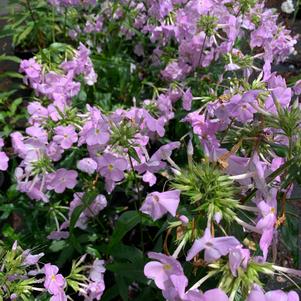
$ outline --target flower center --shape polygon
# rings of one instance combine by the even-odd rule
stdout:
[[[159,201],[159,197],[157,195],[153,195],[152,197],[154,202],[158,202]]]
[[[163,266],[164,270],[168,271],[172,269],[172,266],[169,264],[164,264]]]
[[[109,171],[112,171],[114,167],[112,164],[109,164],[108,167]]]
[[[56,281],[56,278],[54,274],[51,276],[51,281]]]

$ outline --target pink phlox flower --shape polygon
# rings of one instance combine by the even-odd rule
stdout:
[[[203,238],[196,239],[188,253],[186,260],[190,260],[200,252],[200,251],[205,250],[205,256],[204,258],[206,262],[210,263],[215,261],[221,257],[226,255],[233,249],[239,246],[240,242],[236,238],[232,236],[218,237],[219,238],[212,237],[211,232],[208,227],[205,231]]]
[[[45,280],[44,285],[44,286],[48,291],[50,294],[54,295],[58,295],[63,291],[66,284],[66,282],[64,278],[61,274],[58,274],[59,270],[57,266],[48,263],[44,265]]]
[[[154,220],[156,220],[160,218],[164,215],[169,212],[172,216],[175,216],[180,200],[180,190],[170,190],[172,191],[161,192],[163,193],[157,192],[153,192],[147,195],[146,199],[145,200],[140,209],[140,211],[150,216]]]

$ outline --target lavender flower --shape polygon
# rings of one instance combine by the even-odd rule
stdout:
[[[53,173],[49,174],[49,178],[47,188],[51,190],[53,190],[57,193],[62,193],[64,192],[66,188],[72,189],[76,186],[78,173],[76,171],[72,170],[67,170],[63,168],[62,168],[60,169],[59,169]]]
[[[97,162],[90,158],[84,158],[77,162],[77,167],[78,169],[91,175],[96,171],[97,167]]]
[[[173,257],[158,253],[152,252],[148,253],[148,257],[157,261],[152,261],[146,264],[144,268],[144,272],[145,276],[149,278],[154,280],[157,287],[163,290],[167,290],[172,285],[170,277],[173,275],[183,275],[183,270],[181,264],[175,259]]]
[[[141,211],[146,214],[151,216],[153,220],[156,220],[160,218],[168,212],[173,216],[175,216],[180,200],[180,190],[173,190],[171,191],[163,192],[161,193],[157,192],[153,192],[150,194],[148,194],[145,200],[140,209],[140,211]]]
[[[119,158],[114,155],[110,153],[105,153],[100,157],[99,157],[97,161],[98,165],[98,170],[100,174],[101,175],[105,178],[108,192],[111,192],[115,184],[113,183],[123,180],[124,176],[124,172],[128,167],[128,161],[123,158]]]
[[[26,250],[22,253],[23,261],[23,265],[28,266],[37,264],[41,257],[42,257],[46,254],[42,253],[34,255],[33,256],[30,252],[30,250]]]
[[[77,134],[75,131],[75,128],[71,125],[67,126],[59,126],[55,128],[55,134],[53,138],[53,141],[57,143],[59,145],[64,149],[68,149],[72,147],[73,143],[77,142],[78,139]]]
[[[189,251],[186,259],[189,261],[190,260],[201,251],[205,249],[205,258],[204,256],[205,261],[209,263],[215,261],[221,257],[227,255],[231,250],[240,245],[238,240],[232,236],[221,237],[215,238],[211,236],[210,229],[207,228],[202,238],[196,240],[193,245]]]
[[[248,297],[247,301],[270,301],[274,300],[289,301],[299,301],[299,297],[297,293],[293,291],[286,293],[280,290],[268,291],[270,292],[265,293],[259,288],[255,287],[250,293]]]
[[[4,142],[2,138],[0,138],[0,170],[4,171],[7,170],[8,166],[8,163],[9,159],[5,152],[1,151],[2,147],[4,146]]]
[[[57,298],[61,297],[60,298],[65,295],[64,290],[64,288],[66,284],[64,277],[60,274],[58,274],[59,269],[58,268],[58,267],[49,263],[46,263],[44,267],[45,279],[44,286],[48,291],[48,292],[53,295],[58,297],[53,299],[54,300],[60,300]],[[65,299],[60,299],[63,300]]]

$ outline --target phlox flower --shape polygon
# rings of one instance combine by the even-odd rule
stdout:
[[[104,276],[105,269],[103,260],[95,259],[89,273],[88,280],[82,287],[80,294],[80,295],[84,295],[85,299],[85,300],[90,301],[97,299],[95,300],[100,300],[103,293],[105,289]]]
[[[105,263],[104,260],[102,260],[96,259],[93,263],[92,267],[90,271],[89,277],[91,280],[96,282],[99,281],[103,280],[103,275],[106,269],[105,270],[104,263]]]
[[[229,264],[232,275],[235,277],[237,276],[237,271],[239,267],[242,267],[244,269],[246,269],[248,262],[250,258],[250,253],[249,249],[245,249],[240,246],[237,247],[232,249],[229,253]]]
[[[61,168],[50,174],[49,175],[48,183],[47,187],[49,190],[53,190],[57,193],[62,193],[64,192],[66,188],[72,189],[76,186],[78,173],[77,172],[73,170],[69,170],[62,168]]]
[[[5,152],[0,151],[0,170],[4,171],[7,170],[8,166],[8,163],[9,159]]]
[[[110,138],[110,136],[107,123],[100,121],[95,124],[94,123],[92,124],[88,123],[85,125],[81,135],[86,142],[89,146],[98,145],[105,145],[109,142]]]
[[[173,216],[175,216],[180,200],[180,190],[170,190],[172,191],[162,192],[163,193],[157,192],[153,192],[147,195],[146,199],[145,200],[140,209],[142,212],[150,216],[154,220],[156,220],[160,218],[168,212]]]
[[[145,265],[144,269],[144,273],[146,277],[153,280],[158,288],[162,290],[162,293],[165,299],[171,301],[210,301],[214,300],[219,301],[228,301],[228,297],[222,290],[218,289],[214,289],[207,291],[203,293],[198,290],[193,288],[186,291],[188,284],[188,279],[184,274],[183,269],[180,263],[174,257],[165,255],[160,253],[149,252],[148,257],[155,260],[150,262]]]
[[[23,260],[22,264],[25,266],[28,266],[37,264],[40,259],[40,258],[44,256],[44,253],[41,253],[33,255],[31,254],[29,249],[27,250],[25,250],[22,254]]]
[[[280,290],[275,290],[264,293],[259,287],[254,287],[250,293],[246,301],[275,301],[273,300],[282,301],[299,301],[299,297],[297,293],[295,291],[291,291],[287,293]]]
[[[149,252],[148,255],[149,258],[156,260],[157,261],[152,261],[146,264],[144,268],[144,273],[146,277],[152,279],[155,283],[157,287],[163,290],[168,289],[172,285],[170,277],[173,275],[177,275],[182,276],[183,274],[183,269],[180,263],[174,258],[170,256],[167,256],[161,253]]]
[[[121,181],[124,177],[124,172],[128,167],[128,163],[126,159],[117,157],[114,155],[110,153],[104,153],[102,157],[98,158],[98,161],[97,159],[99,173],[107,180],[115,182]]]
[[[208,227],[205,232],[203,237],[196,240],[189,251],[186,259],[189,261],[201,251],[205,249],[205,254],[204,258],[206,262],[211,263],[223,256],[227,255],[232,249],[240,245],[239,241],[233,236],[219,237],[218,238],[212,237],[211,232]]]
[[[96,171],[97,167],[97,162],[96,162],[91,158],[84,158],[77,162],[77,167],[78,169],[91,175]]]
[[[75,131],[75,130],[74,126],[70,125],[66,126],[59,126],[55,128],[55,134],[53,138],[53,141],[57,143],[59,145],[64,149],[68,149],[72,147],[73,143],[77,142],[78,138],[77,134]]]
[[[22,60],[20,66],[20,72],[24,72],[26,74],[25,83],[28,79],[31,82],[36,82],[40,81],[41,73],[41,69],[42,69],[41,65],[36,62],[34,58],[32,58],[28,60]]]
[[[190,88],[188,89],[184,92],[182,97],[183,99],[182,106],[184,110],[189,111],[191,110],[191,108],[193,96],[191,92]]]
[[[172,151],[180,147],[180,142],[172,142],[161,146],[147,161],[145,158],[145,162],[135,164],[135,170],[142,174],[144,173],[143,178],[143,182],[148,182],[150,186],[154,185],[156,182],[156,177],[154,173],[158,172],[166,167],[166,163],[162,161],[164,160],[168,160],[172,154]]]
[[[55,295],[60,295],[64,292],[64,288],[66,284],[66,282],[64,278],[61,274],[57,274],[59,270],[58,267],[49,263],[48,263],[44,265],[44,269],[45,277],[44,286],[50,294]],[[53,299],[56,300],[61,300],[59,299]]]

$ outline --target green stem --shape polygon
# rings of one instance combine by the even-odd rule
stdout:
[[[291,135],[289,138],[288,136],[288,143],[289,141],[288,150],[288,159],[291,159],[292,157],[293,143]]]
[[[205,36],[201,50],[201,51],[198,63],[196,67],[200,67],[199,66],[201,63],[202,58],[204,50],[207,37],[207,33]]]
[[[140,205],[140,192],[138,180],[136,176],[136,171],[135,173],[133,162],[131,157],[130,154],[128,154],[129,160],[133,174],[134,174],[134,180],[137,191],[137,194],[139,203]]]
[[[202,278],[192,286],[189,290],[194,290],[198,288],[207,280],[219,272],[217,271],[212,271],[214,272],[209,272],[206,276]]]
[[[32,9],[30,2],[30,0],[26,0],[26,5],[30,14],[31,18],[33,21],[35,25],[36,26],[37,26],[36,21],[33,10]]]
[[[65,41],[66,43],[67,33],[67,8],[65,8],[64,13],[64,28],[63,32],[64,30],[64,35]]]
[[[55,9],[53,6],[52,11],[52,40],[54,44],[55,42]]]
[[[299,0],[297,0],[296,4],[296,8],[294,13],[293,20],[292,19],[293,25],[295,23],[297,15],[298,14],[301,3],[301,1]]]
[[[137,194],[139,205],[141,204],[140,193],[139,185],[138,180],[136,176],[136,171],[135,173],[133,162],[131,157],[130,154],[128,154],[129,160],[133,174],[134,174],[134,180],[137,191]],[[143,231],[143,227],[141,223],[140,224],[140,232],[141,246],[143,253],[144,251],[144,242]],[[138,206],[136,200],[135,201],[135,208],[138,213]]]

